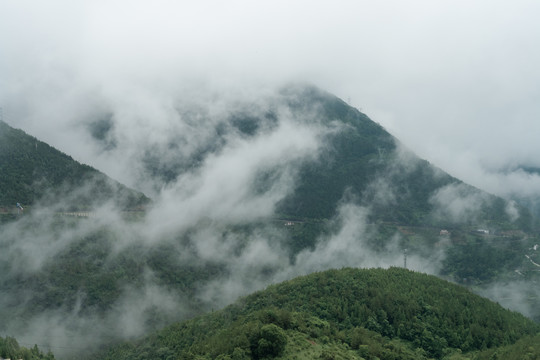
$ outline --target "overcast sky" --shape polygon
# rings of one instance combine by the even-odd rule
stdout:
[[[290,81],[307,81],[335,94],[367,114],[419,155],[454,175],[485,190],[502,195],[512,192],[540,193],[540,178],[507,171],[517,164],[540,166],[540,24],[540,1],[462,1],[458,0],[328,1],[208,1],[154,1],[0,0],[0,105],[9,124],[22,129],[85,162],[106,170],[105,164],[93,163],[91,150],[72,138],[73,123],[107,102],[107,107],[137,106],[149,98],[158,99],[145,109],[158,113],[178,94],[200,85],[239,92],[274,86]]]

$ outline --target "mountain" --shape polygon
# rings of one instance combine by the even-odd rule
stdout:
[[[348,268],[312,274],[275,285],[239,300],[225,309],[172,325],[146,338],[114,347],[107,352],[106,359],[166,359],[171,358],[192,359],[269,359],[313,358],[332,359],[343,358],[418,359],[439,358],[450,355],[509,345],[540,330],[539,326],[517,313],[511,312],[456,285],[431,276],[398,268],[361,270]]]
[[[54,212],[32,212],[11,222],[0,223],[0,292],[10,295],[0,298],[0,316],[8,334],[27,343],[30,338],[51,346],[56,355],[78,357],[107,343],[147,334],[175,321],[183,320],[223,306],[266,285],[311,272],[344,267],[376,267],[403,266],[441,276],[498,298],[508,299],[531,319],[540,319],[537,290],[540,239],[535,230],[535,220],[524,208],[465,184],[411,153],[383,128],[335,96],[311,86],[288,86],[269,98],[237,105],[218,114],[202,107],[179,109],[178,126],[167,127],[164,136],[147,136],[133,144],[138,149],[126,161],[150,176],[164,193],[142,216],[129,220],[109,208],[88,218],[63,217]],[[61,198],[60,206],[81,208],[113,198],[123,209],[146,202],[146,198],[112,181],[88,166],[82,165],[34,138],[1,123],[1,180],[7,202],[54,202]],[[113,152],[126,143],[114,112],[86,126],[103,150]],[[397,347],[409,354],[417,332],[407,338],[396,335],[396,328],[386,330],[393,340],[378,338],[377,326],[361,322],[360,334],[380,348]],[[422,347],[421,352],[481,349],[484,340],[471,346],[462,335],[451,339],[427,327],[439,344],[436,350]],[[295,145],[308,135],[318,146],[303,148]],[[331,343],[348,353],[343,341]],[[502,296],[500,288],[511,289],[511,294]],[[383,313],[372,318],[385,324]],[[506,344],[509,339],[491,334]],[[308,322],[302,315],[296,321]]]
[[[328,149],[322,160],[304,164],[301,169],[295,193],[282,201],[279,211],[291,216],[315,218],[331,218],[346,190],[354,194],[360,203],[371,206],[373,211],[373,219],[411,224],[425,224],[430,222],[428,216],[433,206],[429,202],[429,196],[434,190],[458,181],[404,150],[398,154],[399,142],[379,125],[360,112],[336,97],[313,87],[295,87],[284,90],[284,97],[293,114],[316,113],[328,127],[333,122],[338,122],[344,129],[330,134],[327,139]],[[385,192],[384,199],[379,192]]]
[[[148,203],[149,199],[141,193],[126,187],[93,168],[87,165],[81,164],[69,156],[18,129],[14,129],[4,122],[0,120],[0,205],[7,207],[15,207],[16,202],[26,206],[38,203],[51,204],[58,204],[66,200],[65,208],[69,210],[80,209],[88,209],[92,204],[105,202],[111,200],[122,208],[134,208]]]
[[[142,164],[141,171],[157,182],[157,188],[167,187],[188,175],[201,170],[207,163],[220,154],[238,139],[249,140],[268,136],[286,120],[304,126],[324,129],[320,147],[315,155],[295,163],[294,189],[277,203],[276,213],[285,218],[319,220],[332,218],[343,201],[354,202],[370,209],[370,221],[445,228],[464,223],[478,227],[531,229],[536,226],[526,208],[517,206],[510,216],[508,210],[508,202],[466,184],[426,161],[419,158],[382,127],[367,116],[335,96],[311,85],[291,84],[280,89],[276,94],[254,101],[239,101],[218,116],[207,109],[212,104],[177,106],[177,115],[184,124],[171,124],[170,129],[155,142],[137,143],[138,157],[131,160]],[[107,114],[85,127],[103,151],[114,151],[122,134],[115,122],[114,115]],[[276,166],[262,170],[251,186],[258,194],[270,191],[282,174],[283,167]]]
[[[477,222],[506,223],[510,222],[505,210],[506,202],[466,184],[418,157],[406,148],[382,127],[357,110],[338,98],[317,88],[309,86],[302,86],[283,89],[284,96],[292,114],[316,113],[326,125],[336,121],[345,129],[328,135],[328,152],[322,155],[322,160],[304,164],[301,169],[295,193],[282,201],[279,211],[292,216],[315,218],[327,218],[332,217],[343,195],[347,191],[355,195],[359,203],[371,208],[373,221],[384,221],[410,225],[437,226],[448,226],[464,222],[465,218],[449,216],[434,216],[438,207],[449,205],[455,198],[472,199],[477,203]],[[530,228],[530,216],[525,209],[520,208],[520,227]],[[449,197],[442,196],[447,190]],[[467,207],[460,210],[468,213]]]

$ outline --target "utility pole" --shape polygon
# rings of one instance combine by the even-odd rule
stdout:
[[[0,121],[4,122],[3,121],[3,109],[4,108],[0,107]]]

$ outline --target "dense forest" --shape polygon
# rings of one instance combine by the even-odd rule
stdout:
[[[63,200],[67,199],[67,210],[88,209],[92,206],[112,199],[117,205],[123,208],[134,208],[148,203],[149,199],[141,193],[126,187],[87,165],[81,164],[69,156],[20,130],[12,128],[4,122],[0,120],[0,206],[14,208],[16,203],[30,206],[38,202],[49,204],[56,204]]]
[[[0,291],[10,295],[0,299],[0,315],[11,332],[0,335],[26,334],[44,319],[55,322],[61,330],[60,352],[67,339],[78,338],[77,357],[107,344],[160,329],[166,325],[208,312],[266,285],[313,271],[349,266],[358,267],[407,265],[416,270],[430,272],[484,294],[491,285],[523,284],[515,293],[525,296],[524,312],[531,320],[540,320],[538,294],[532,284],[538,280],[540,257],[537,223],[527,209],[469,186],[409,152],[383,128],[341,100],[312,86],[285,87],[267,108],[233,113],[220,118],[207,141],[199,142],[189,158],[179,154],[186,135],[171,132],[169,141],[142,150],[141,168],[166,190],[203,171],[207,161],[221,155],[235,136],[245,141],[268,135],[280,124],[283,107],[294,122],[325,128],[320,154],[295,161],[294,186],[274,203],[273,214],[262,217],[212,217],[212,207],[220,205],[223,193],[208,203],[207,211],[192,217],[183,198],[155,199],[152,207],[145,195],[127,188],[31,136],[0,121]],[[269,287],[266,291],[249,296],[230,308],[175,325],[139,342],[127,343],[110,351],[109,358],[152,358],[263,358],[270,355],[289,359],[292,352],[300,358],[400,358],[459,357],[459,351],[480,356],[494,349],[511,349],[515,341],[538,331],[534,324],[452,284],[396,268],[385,270],[327,272]],[[251,197],[271,193],[283,170],[277,166],[261,168],[246,191]],[[114,149],[114,115],[89,127],[92,136],[108,150]],[[93,208],[110,200],[117,206],[87,217],[71,217],[61,212]],[[41,345],[59,341],[40,333]],[[348,207],[358,211],[349,218],[341,212]],[[188,343],[178,343],[190,338],[183,329],[198,335]],[[19,201],[26,209],[18,215],[14,206]],[[233,342],[223,334],[238,334]],[[245,197],[233,205],[243,208]],[[174,152],[174,156],[161,156],[163,151]],[[128,326],[120,320],[135,318]],[[378,265],[364,265],[378,258]]]
[[[540,327],[516,312],[511,312],[488,300],[480,297],[461,287],[434,277],[397,268],[364,270],[354,269],[332,270],[301,277],[276,285],[239,300],[225,309],[172,325],[147,338],[115,347],[107,352],[107,359],[215,359],[310,358],[333,359],[347,358],[384,359],[416,359],[439,358],[511,345],[518,340],[537,333]]]

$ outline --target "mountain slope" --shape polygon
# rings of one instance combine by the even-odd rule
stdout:
[[[494,349],[484,350],[474,357],[475,360],[490,360],[497,359],[512,360],[537,359],[540,355],[540,334],[535,336],[528,336],[518,341],[514,344]]]
[[[297,188],[294,194],[282,202],[281,212],[302,217],[330,218],[346,190],[352,191],[362,203],[373,206],[374,218],[381,220],[414,223],[425,222],[432,207],[429,203],[429,196],[434,190],[458,180],[443,173],[411,154],[401,154],[397,152],[399,144],[396,139],[368,117],[336,97],[313,87],[303,87],[286,90],[285,95],[293,113],[317,113],[324,123],[338,122],[344,129],[331,134],[328,139],[329,150],[322,160],[303,166]],[[386,193],[384,199],[381,198],[381,191]]]
[[[288,218],[307,219],[329,219],[336,215],[336,210],[344,199],[368,207],[371,221],[383,221],[409,225],[450,226],[468,221],[472,223],[510,223],[505,201],[474,188],[447,174],[409,151],[381,126],[359,111],[335,96],[313,86],[292,84],[284,87],[272,96],[252,102],[240,102],[220,116],[208,114],[204,104],[178,111],[178,115],[193,131],[193,135],[180,125],[178,130],[172,125],[165,138],[158,143],[140,144],[142,156],[136,160],[143,164],[144,172],[161,181],[160,186],[167,186],[198,170],[229,146],[234,139],[253,139],[271,134],[285,119],[304,126],[319,127],[326,131],[316,155],[295,164],[294,189],[277,204],[275,212]],[[282,169],[267,169],[258,176],[257,183],[251,185],[261,193],[272,188]],[[517,227],[530,229],[531,224],[530,214],[520,207]],[[116,142],[112,129],[103,135],[112,142]],[[106,151],[110,151],[101,141],[102,136],[95,141]],[[115,129],[114,116],[105,128]],[[466,209],[457,209],[456,201]]]
[[[17,203],[31,205],[39,201],[49,204],[57,203],[66,198],[70,209],[87,208],[92,204],[113,200],[119,207],[130,208],[145,204],[149,201],[143,194],[127,188],[91,167],[77,162],[67,155],[25,133],[21,130],[15,129],[0,120],[0,190],[0,204],[6,206],[13,206]]]
[[[343,130],[334,132],[328,136],[328,152],[323,155],[320,161],[306,164],[302,167],[295,192],[283,201],[279,211],[294,216],[316,218],[328,218],[334,215],[337,206],[347,191],[357,197],[358,202],[371,208],[373,220],[388,221],[411,225],[434,225],[447,226],[464,221],[458,216],[434,216],[438,209],[447,205],[453,200],[445,198],[438,201],[437,194],[448,189],[459,190],[452,192],[452,197],[477,202],[477,221],[509,222],[509,218],[505,212],[506,202],[463,183],[427,162],[406,149],[388,132],[365,115],[338,98],[317,88],[301,86],[283,89],[283,94],[293,114],[316,113],[324,124],[339,123]],[[529,227],[530,216],[525,209],[520,209],[521,221],[520,226]]]
[[[511,344],[520,338],[538,331],[538,326],[520,315],[503,309],[498,305],[471,293],[465,289],[434,277],[397,268],[387,270],[377,269],[365,270],[353,269],[331,270],[298,278],[273,286],[242,299],[223,310],[170,326],[154,335],[143,340],[110,349],[107,359],[129,359],[137,354],[142,359],[158,357],[160,353],[171,357],[208,359],[289,358],[306,354],[306,348],[312,346],[311,358],[333,354],[348,355],[347,358],[386,358],[421,359],[431,357],[441,358],[459,349],[465,352]]]
[[[247,105],[207,123],[202,116],[193,115],[193,122],[166,132],[171,137],[153,147],[143,142],[139,145],[148,173],[163,181],[165,194],[143,217],[128,222],[109,208],[93,217],[76,219],[58,216],[53,212],[32,214],[0,227],[0,290],[10,295],[0,300],[0,314],[10,332],[23,342],[35,337],[59,354],[75,338],[79,339],[77,348],[91,349],[103,343],[141,334],[222,306],[265,285],[305,273],[346,266],[381,267],[401,265],[407,253],[410,268],[439,274],[474,287],[498,280],[513,281],[518,277],[532,283],[538,279],[538,238],[526,230],[531,218],[519,207],[508,209],[509,203],[462,183],[410,153],[381,127],[339,99],[313,87],[288,87],[270,100]],[[74,192],[63,204],[85,204],[89,199],[77,198],[77,188],[88,181],[83,166],[80,177],[70,166],[80,169],[69,157],[49,149],[51,156],[43,158],[35,150],[36,139],[8,127],[9,136],[27,141],[15,153],[21,166],[38,170],[27,173],[47,173],[43,181],[59,199],[63,188]],[[317,139],[317,151],[306,156],[289,156],[280,150],[276,161],[265,149],[283,146],[281,135],[289,142],[301,141],[299,134],[288,138],[283,129],[316,129]],[[113,136],[119,131],[114,114],[95,136],[107,140],[109,152],[124,144]],[[449,344],[445,334],[434,333],[452,347],[467,349],[467,334],[461,329]],[[383,313],[373,315],[376,323],[359,322],[355,325],[377,330],[377,322],[385,325]],[[89,181],[92,197],[108,199],[115,190],[107,190],[109,195],[100,197],[96,182]],[[54,337],[41,324],[55,323],[62,335]],[[57,183],[53,181],[55,167],[42,165],[51,157],[60,170]],[[399,327],[384,330],[401,342],[415,342],[408,338],[396,338]],[[529,301],[534,311],[523,312],[538,319],[536,299]],[[189,128],[194,127],[193,133],[208,131],[191,143]],[[19,191],[40,188],[31,181]],[[243,168],[237,157],[250,163]],[[408,335],[419,338],[418,328]],[[229,186],[239,178],[242,186]],[[270,210],[258,212],[259,205]],[[490,229],[489,235],[477,229]],[[257,156],[263,144],[263,156]],[[25,173],[16,167],[14,173]]]

